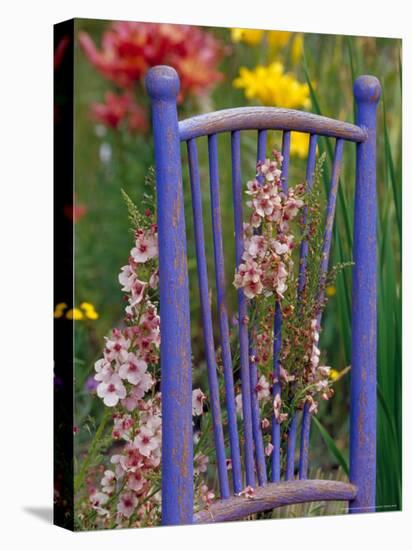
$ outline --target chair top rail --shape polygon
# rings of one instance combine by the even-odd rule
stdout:
[[[209,523],[238,520],[255,513],[274,509],[286,505],[314,501],[351,501],[357,496],[357,487],[351,484],[332,480],[298,480],[275,483],[256,488],[252,498],[247,498],[243,496],[235,496],[214,503],[206,509],[194,514],[194,523]]]
[[[286,130],[308,133],[337,138],[342,138],[349,141],[358,142],[364,141],[367,137],[366,131],[360,127],[353,124],[310,113],[296,110],[271,107],[241,107],[216,111],[192,117],[179,121],[179,132],[181,141],[228,131],[247,130]]]

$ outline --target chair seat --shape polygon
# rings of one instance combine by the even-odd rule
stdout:
[[[214,503],[208,508],[199,512],[194,515],[194,523],[208,523],[237,520],[258,512],[268,511],[285,505],[301,503],[311,501],[329,501],[334,500],[351,501],[357,496],[357,487],[349,483],[330,480],[316,480],[298,480],[272,483],[256,488],[252,498],[241,495],[218,501]]]

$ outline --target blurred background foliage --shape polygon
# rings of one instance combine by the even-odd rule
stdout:
[[[179,118],[217,109],[260,104],[301,109],[352,122],[355,114],[352,90],[354,78],[362,74],[374,74],[380,79],[383,91],[378,113],[378,155],[377,178],[379,207],[378,379],[379,384],[377,505],[382,509],[399,509],[401,505],[401,235],[402,230],[401,187],[401,41],[396,39],[217,28],[186,29],[184,35],[176,38],[176,26],[158,26],[167,39],[156,53],[161,62],[170,63],[187,76],[179,107]],[[139,206],[145,192],[143,181],[148,169],[153,163],[153,146],[150,132],[148,100],[144,91],[140,54],[129,49],[141,42],[140,26],[135,26],[116,52],[130,63],[123,72],[112,72],[113,34],[117,40],[126,29],[109,32],[112,22],[77,19],[75,53],[75,187],[73,218],[75,225],[76,309],[68,314],[76,317],[76,449],[80,454],[87,446],[102,413],[102,406],[93,397],[93,363],[101,354],[104,335],[121,321],[124,303],[117,277],[121,266],[125,265],[132,238],[125,205],[121,193],[122,187]],[[311,431],[311,457],[313,465],[328,475],[342,476],[348,461],[349,373],[336,383],[336,396],[323,404]],[[324,319],[321,345],[333,370],[342,372],[350,363],[351,319],[351,269],[340,273],[335,286],[328,289],[330,299]],[[332,262],[349,261],[351,257],[353,216],[355,145],[346,143],[334,234]],[[206,388],[202,333],[194,254],[193,228],[186,156],[183,165],[191,297],[192,340],[196,382]],[[230,149],[230,137],[222,134],[219,138],[221,200],[230,311],[235,314],[235,292],[232,287],[234,260]],[[214,306],[213,255],[208,186],[207,141],[199,139],[200,170],[203,188],[205,230],[212,304]],[[307,143],[305,136],[297,134],[292,137],[290,180],[292,185],[304,180]],[[256,133],[244,132],[242,136],[242,173],[245,181],[253,177],[256,158]],[[320,139],[318,150],[328,155],[324,176],[325,190],[329,184],[333,140]],[[150,49],[150,34],[159,30],[151,28],[147,39],[146,61],[150,64],[156,57]],[[280,147],[281,133],[269,132],[269,145]],[[63,309],[57,310],[57,315],[67,315]],[[130,81],[121,80],[126,73]]]

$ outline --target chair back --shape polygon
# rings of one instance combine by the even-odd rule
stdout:
[[[160,285],[162,427],[162,515],[164,524],[192,523],[203,518],[193,518],[193,465],[192,376],[188,276],[182,176],[181,142],[186,142],[189,168],[198,279],[217,468],[222,506],[219,519],[235,519],[269,506],[266,494],[270,490],[274,501],[273,484],[278,484],[277,498],[283,504],[300,501],[323,500],[333,497],[350,500],[350,511],[372,511],[375,504],[376,450],[376,114],[380,93],[380,83],[374,76],[361,76],[355,81],[354,91],[357,108],[356,125],[300,111],[267,107],[245,107],[213,112],[178,121],[176,101],[179,91],[179,78],[173,67],[156,66],[147,73],[146,86],[151,100],[157,187]],[[310,425],[310,411],[307,403],[302,412],[299,461],[299,480],[295,480],[295,446],[298,423],[298,412],[292,417],[289,429],[285,470],[281,472],[280,425],[273,417],[271,433],[273,447],[269,477],[267,472],[256,387],[257,371],[255,362],[250,361],[250,336],[247,324],[248,302],[242,288],[237,293],[244,445],[240,446],[236,413],[232,357],[230,342],[219,185],[218,140],[221,133],[230,132],[236,268],[241,263],[243,252],[243,183],[241,171],[241,131],[256,130],[256,160],[265,160],[268,130],[282,130],[282,183],[286,191],[289,177],[291,131],[310,134],[306,173],[307,186],[312,187],[318,135],[334,139],[334,153],[327,204],[321,268],[321,278],[327,274],[344,142],[355,142],[357,146],[353,257],[352,336],[350,435],[350,480],[355,492],[347,486],[326,488],[322,483],[312,484],[307,481]],[[211,306],[209,299],[209,285],[197,144],[197,139],[205,136],[208,142],[208,152],[217,311],[225,392],[225,402],[232,469],[230,481],[228,474]],[[281,394],[280,367],[282,312],[277,300],[274,318],[273,397]],[[262,502],[239,507],[233,512],[233,495],[241,492],[246,486],[261,487]],[[308,243],[303,241],[300,249],[299,288],[304,286]],[[288,485],[284,490],[283,475]]]

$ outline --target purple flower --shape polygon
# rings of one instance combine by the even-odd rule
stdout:
[[[93,375],[92,375],[88,377],[85,383],[84,388],[87,391],[91,393],[95,392],[99,382],[95,380]]]

